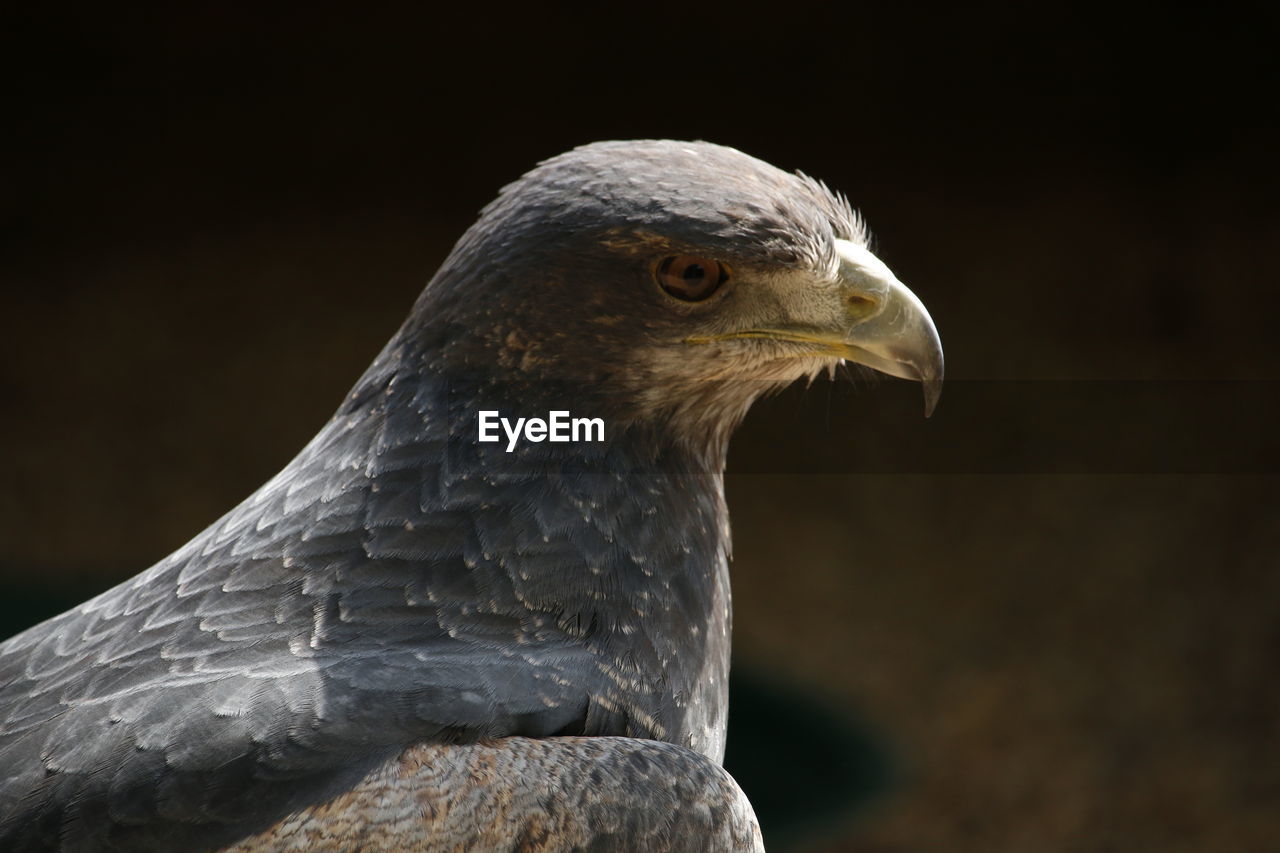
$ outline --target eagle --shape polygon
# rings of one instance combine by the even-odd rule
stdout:
[[[129,580],[0,644],[0,850],[29,851],[761,850],[761,837],[750,803],[724,768],[730,640],[729,525],[722,478],[730,435],[759,396],[847,361],[923,383],[926,415],[937,401],[943,374],[941,343],[926,308],[869,249],[865,227],[848,202],[818,181],[708,142],[646,140],[591,143],[545,161],[502,190],[456,244],[403,323],[320,431],[281,472],[177,551]],[[568,439],[528,426],[569,411],[603,427]],[[482,441],[481,412],[527,425],[514,441]]]

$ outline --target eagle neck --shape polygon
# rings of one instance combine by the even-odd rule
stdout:
[[[374,364],[334,420],[346,433],[349,454],[355,433],[366,448],[363,487],[376,495],[367,524],[395,555],[420,554],[406,569],[427,574],[464,572],[469,576],[467,609],[516,622],[533,646],[586,648],[597,661],[595,678],[604,673],[607,690],[584,685],[592,697],[584,732],[658,738],[684,744],[714,756],[722,750],[729,647],[730,603],[728,583],[729,528],[723,493],[723,459],[713,451],[672,438],[669,425],[657,419],[621,418],[606,422],[604,441],[587,443],[520,442],[508,451],[506,444],[478,441],[477,413],[505,409],[544,414],[571,390],[551,383],[512,383],[471,371],[445,370],[425,358]],[[472,627],[465,620],[450,627],[454,637],[466,642]],[[442,541],[441,519],[459,520]]]

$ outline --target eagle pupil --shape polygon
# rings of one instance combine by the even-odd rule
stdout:
[[[718,261],[708,258],[691,255],[669,257],[663,260],[655,270],[655,276],[659,284],[669,295],[686,302],[700,301],[710,296],[724,284],[729,275],[728,269]]]

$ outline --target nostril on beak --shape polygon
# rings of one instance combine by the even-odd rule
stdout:
[[[845,296],[846,309],[849,313],[851,317],[860,319],[868,317],[874,313],[877,307],[877,303],[875,299],[852,291]]]

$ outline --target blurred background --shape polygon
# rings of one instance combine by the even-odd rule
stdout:
[[[824,179],[866,214],[880,255],[929,305],[947,349],[948,384],[934,418],[922,420],[918,390],[896,381],[840,380],[760,404],[734,440],[728,489],[735,527],[735,678],[729,764],[757,805],[771,849],[805,851],[1266,851],[1280,849],[1280,505],[1277,157],[1277,13],[1274,4],[1228,4],[1183,11],[1167,4],[957,4],[937,12],[911,4],[696,8],[692,4],[587,10],[298,5],[268,9],[224,3],[177,8],[110,5],[6,8],[0,28],[5,95],[0,188],[0,637],[13,633],[141,570],[193,536],[279,469],[326,420],[482,204],[537,161],[589,140],[637,137],[707,138]]]

